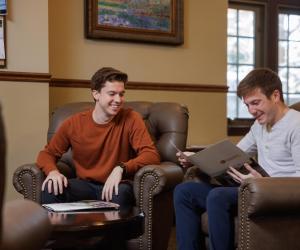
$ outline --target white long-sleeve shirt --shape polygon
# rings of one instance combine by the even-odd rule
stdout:
[[[248,133],[237,145],[239,147],[244,151],[250,154],[257,154],[258,158],[258,162],[271,177],[287,177],[300,176],[300,112],[290,109],[280,120],[273,125],[270,131],[267,130],[265,125],[260,125],[256,120]]]

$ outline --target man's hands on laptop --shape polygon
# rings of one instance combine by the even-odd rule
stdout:
[[[247,174],[243,174],[234,168],[233,167],[229,167],[229,170],[228,168],[227,172],[237,183],[241,183],[245,180],[249,178],[258,178],[262,177],[262,175],[251,167],[248,163],[246,163],[244,164],[245,168],[250,172]]]
[[[178,158],[179,163],[184,167],[190,167],[192,164],[189,162],[187,157],[194,154],[194,152],[184,151],[186,152],[181,151],[176,145],[173,141],[170,141],[170,145],[177,151],[176,155]]]
[[[42,185],[42,191],[46,190],[45,189],[46,184],[47,186],[49,194],[53,192],[56,195],[64,193],[63,192],[64,187],[67,187],[68,183],[67,178],[57,170],[51,170],[48,175],[44,181]]]
[[[189,162],[187,157],[196,153],[187,151],[183,152],[179,150],[180,151],[177,151],[176,155],[178,158],[178,160],[181,166],[182,165],[184,167],[188,167],[192,166],[192,163]]]

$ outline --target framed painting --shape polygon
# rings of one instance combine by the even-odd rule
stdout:
[[[0,15],[0,68],[5,68],[6,66],[6,34],[5,30],[6,20],[5,16]]]
[[[183,44],[183,0],[85,0],[85,34],[87,38],[96,39],[113,39],[130,41],[156,43],[175,45]]]

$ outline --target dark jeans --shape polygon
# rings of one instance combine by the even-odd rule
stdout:
[[[174,193],[174,202],[176,218],[176,229],[177,245],[179,250],[196,250],[200,249],[201,231],[201,214],[206,210],[208,214],[208,220],[210,247],[211,250],[229,250],[234,249],[234,218],[237,213],[238,187],[217,187],[206,183],[186,182],[176,186]]]
[[[82,200],[101,200],[101,195],[104,184],[99,183],[80,179],[68,179],[68,186],[64,190],[63,194],[55,195],[53,193],[49,193],[46,184],[45,189],[42,193],[42,204],[57,203],[68,202],[72,202]],[[135,202],[132,185],[128,182],[121,182],[119,185],[118,195],[113,194],[112,200],[111,201],[118,204],[122,207],[132,207]]]

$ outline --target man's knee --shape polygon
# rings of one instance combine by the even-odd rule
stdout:
[[[224,187],[219,187],[212,189],[209,193],[207,197],[207,207],[230,207],[234,202],[235,204],[235,192],[233,192],[233,189]]]
[[[182,201],[184,198],[188,190],[186,183],[183,183],[179,184],[175,187],[173,197],[174,195],[174,204],[178,204],[177,203]]]
[[[52,192],[53,193],[49,193],[47,189],[41,192],[41,203],[43,204],[47,204],[61,202],[60,196],[62,195],[56,195]]]
[[[135,199],[132,185],[127,183],[121,183],[119,186],[118,195],[113,195],[113,199],[112,201],[119,204],[120,205],[125,207],[132,206],[135,204]]]
[[[64,195],[60,194],[56,195],[54,194],[53,187],[51,192],[49,192],[48,188],[48,184],[46,184],[44,189],[45,190],[41,192],[41,203],[43,204],[47,204],[54,203],[63,202],[64,198]]]
[[[120,183],[119,186],[119,193],[122,194],[133,194],[133,188],[131,184],[127,183]]]
[[[201,193],[201,188],[202,184],[194,182],[183,182],[185,183],[178,184],[175,188],[173,196],[174,198],[174,204],[175,206],[183,202],[188,200],[189,201],[194,197],[195,193],[196,192],[200,191]]]

